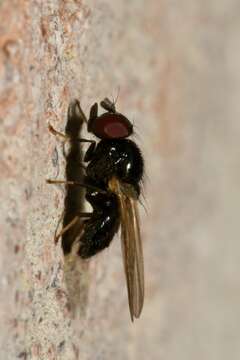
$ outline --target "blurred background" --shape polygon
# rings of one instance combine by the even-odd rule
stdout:
[[[1,218],[2,248],[0,256],[1,291],[0,298],[1,323],[0,327],[1,359],[79,359],[104,360],[117,359],[211,360],[240,359],[240,289],[239,270],[240,152],[239,147],[240,125],[240,49],[239,44],[240,22],[240,6],[237,0],[185,1],[126,0],[76,1],[4,1],[0,1],[0,51],[1,191]],[[83,109],[88,113],[90,106],[106,97],[115,98],[120,88],[116,108],[133,121],[136,131],[134,139],[144,154],[146,166],[144,192],[146,212],[141,208],[141,224],[144,247],[146,276],[146,297],[142,316],[132,324],[129,317],[125,282],[123,273],[119,237],[115,239],[110,248],[88,263],[78,262],[77,278],[72,283],[79,305],[76,313],[72,313],[61,248],[53,244],[53,235],[63,207],[64,189],[45,185],[45,178],[63,178],[65,165],[61,144],[47,130],[48,120],[59,130],[64,131],[68,104],[74,98],[80,99]]]

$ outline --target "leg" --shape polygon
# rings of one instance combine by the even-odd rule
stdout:
[[[64,227],[62,229],[58,234],[56,234],[57,230],[56,228],[54,239],[56,245],[60,237],[64,234],[71,228],[75,225],[80,218],[89,218],[91,217],[91,213],[81,212],[73,218],[71,222],[70,222]],[[60,220],[57,227],[58,229],[59,224],[61,221],[63,216],[61,216]]]
[[[58,221],[57,226],[54,233],[54,239],[55,245],[58,241],[58,239],[57,232],[61,222],[62,222],[64,215],[64,211],[63,211]]]
[[[95,120],[98,116],[98,105],[99,104],[95,103],[91,106],[90,111],[89,119],[91,120]]]
[[[91,132],[92,125],[95,120],[97,119],[98,115],[98,104],[96,103],[94,104],[93,104],[90,110],[89,120],[88,123],[88,127],[87,125],[88,132]]]
[[[60,132],[59,132],[53,128],[53,127],[49,122],[48,126],[48,130],[55,136],[59,136],[65,140],[63,141],[69,141],[69,137],[66,135]]]
[[[64,143],[66,141],[72,141],[71,137],[60,132],[53,128],[53,127],[49,122],[48,126],[48,130],[55,136],[58,136],[64,139]],[[94,144],[97,143],[93,140],[81,138],[77,138],[73,140],[79,142],[83,142],[94,143]]]
[[[88,189],[93,191],[97,191],[97,192],[106,194],[108,192],[100,188],[90,185],[82,183],[75,181],[56,180],[54,180],[48,179],[45,181],[49,184],[58,184],[73,185],[80,186]]]

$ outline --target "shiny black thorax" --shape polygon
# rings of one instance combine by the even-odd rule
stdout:
[[[143,161],[141,153],[136,144],[132,141],[128,139],[103,139],[95,147],[90,146],[84,158],[88,163],[86,170],[85,184],[99,188],[99,191],[95,190],[87,189],[86,194],[86,200],[91,204],[93,211],[90,219],[85,222],[83,235],[81,239],[81,245],[79,251],[79,255],[83,258],[91,257],[103,249],[108,247],[113,237],[119,228],[120,222],[120,210],[118,196],[108,188],[108,181],[114,176],[122,182],[130,184],[134,187],[135,192],[139,195],[140,191],[139,183],[143,175]]]
[[[119,179],[121,182],[131,184],[135,189],[138,194],[139,192],[139,182],[141,181],[143,174],[143,159],[140,150],[134,142],[128,139],[104,139],[99,142],[95,148],[90,147],[88,152],[86,153],[85,160],[89,163],[86,170],[87,180],[105,188],[107,187],[108,182],[113,176]]]

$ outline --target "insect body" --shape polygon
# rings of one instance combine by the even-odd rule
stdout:
[[[88,122],[78,103],[80,116],[87,123],[88,131],[100,139],[99,143],[89,140],[79,139],[79,141],[90,141],[91,143],[85,155],[84,160],[87,164],[83,183],[75,183],[86,188],[86,199],[91,205],[93,209],[92,213],[88,214],[88,219],[84,221],[83,230],[80,239],[78,254],[83,258],[89,258],[108,246],[117,231],[121,226],[121,240],[124,266],[126,278],[131,319],[139,317],[143,306],[144,296],[144,280],[143,257],[139,225],[139,220],[137,204],[140,194],[140,186],[144,169],[143,159],[140,150],[134,142],[128,138],[133,132],[133,126],[125,116],[117,112],[113,103],[106,99],[100,105],[107,111],[98,117],[98,106],[96,102],[91,108]]]
[[[91,155],[87,154],[88,165],[86,169],[86,174],[85,183],[100,189],[105,192],[87,190],[86,198],[90,203],[94,210],[90,220],[86,221],[79,251],[80,257],[87,257],[92,255],[104,247],[108,246],[113,237],[114,233],[118,230],[120,222],[119,199],[115,189],[111,185],[113,179],[121,181],[122,188],[131,191],[133,198],[138,198],[140,192],[139,183],[142,175],[143,167],[142,157],[137,147],[132,141],[124,139],[106,139],[100,141]],[[96,214],[99,221],[95,221]],[[99,220],[102,215],[102,222]],[[89,224],[94,224],[90,228]]]
[[[90,190],[86,194],[86,200],[92,205],[93,211],[89,219],[85,222],[79,250],[78,253],[82,258],[88,258],[94,255],[109,245],[115,233],[118,231],[120,223],[120,215],[117,195],[110,191],[103,192]]]

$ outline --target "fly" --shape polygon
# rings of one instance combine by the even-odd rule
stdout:
[[[96,136],[98,141],[83,139],[78,139],[79,142],[86,142],[90,143],[83,160],[86,166],[82,165],[86,171],[82,182],[72,181],[48,180],[48,183],[64,183],[68,186],[80,186],[86,189],[85,199],[92,205],[92,212],[76,214],[78,218],[84,218],[80,236],[77,241],[79,242],[78,255],[84,259],[90,258],[109,246],[115,234],[121,229],[121,239],[123,262],[127,286],[130,315],[132,321],[140,316],[144,301],[144,269],[142,245],[139,222],[138,205],[144,169],[144,162],[141,152],[136,144],[128,138],[133,134],[133,125],[124,115],[116,111],[115,104],[106,98],[99,104],[106,111],[98,116],[98,103],[91,106],[89,119],[87,119],[80,106],[79,102],[75,101],[74,111],[78,115],[80,120],[86,123],[88,132]],[[56,131],[50,126],[50,131],[56,135],[67,138],[67,136]],[[71,222],[61,230],[60,236],[71,228]],[[71,249],[63,252],[67,254]]]

